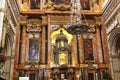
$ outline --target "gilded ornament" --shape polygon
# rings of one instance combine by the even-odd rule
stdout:
[[[46,9],[51,8],[54,4],[54,3],[50,1],[44,5],[44,9]]]

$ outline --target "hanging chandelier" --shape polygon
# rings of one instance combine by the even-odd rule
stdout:
[[[68,33],[73,34],[71,35],[76,35],[77,37],[76,38],[77,42],[76,40],[77,44],[76,42],[77,46],[77,60],[79,65],[80,63],[80,59],[79,46],[79,41],[78,41],[80,34],[82,34],[88,31],[89,30],[89,26],[86,25],[82,23],[81,16],[81,11],[80,13],[81,9],[81,4],[80,0],[72,0],[71,5],[71,14],[70,12],[71,19],[70,17],[71,21],[70,23],[72,24],[67,28]],[[79,67],[80,69],[80,64]],[[86,23],[87,23],[87,22],[86,21]]]
[[[81,4],[80,0],[72,0],[71,3],[71,7],[70,20],[71,18],[70,24],[71,24],[67,29],[68,33],[79,36],[79,35],[88,31],[89,30],[89,26],[87,26],[87,25],[82,23],[81,16],[81,11],[80,13],[81,9]],[[86,21],[86,23],[87,23],[87,22]]]

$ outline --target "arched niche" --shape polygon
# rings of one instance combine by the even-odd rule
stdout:
[[[120,71],[119,73],[120,69],[120,28],[118,28],[114,29],[111,33],[111,35],[110,35],[108,40],[110,48],[110,54],[109,52],[110,56],[111,63],[109,64],[111,64],[112,72],[113,79],[116,79],[114,80],[119,79],[120,79],[119,74],[120,76]]]

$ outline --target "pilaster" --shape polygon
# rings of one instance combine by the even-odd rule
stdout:
[[[102,26],[97,25],[96,28],[96,32],[97,44],[97,51],[100,64],[101,63],[103,63],[103,59],[102,50],[101,42],[100,33],[100,27]]]

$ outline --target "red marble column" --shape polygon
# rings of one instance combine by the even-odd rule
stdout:
[[[101,63],[103,63],[103,59],[102,50],[101,42],[100,33],[100,29],[99,31],[100,27],[101,26],[97,26],[96,29],[96,37],[97,41],[96,39],[97,47],[97,51],[100,64]]]
[[[48,15],[48,20],[47,18],[48,22],[48,62],[47,67],[50,68],[51,63],[50,65],[51,61],[51,53],[50,55],[51,51],[50,38],[50,31],[51,27],[50,24],[51,26],[50,21],[50,15]],[[48,75],[48,80],[50,80],[50,71]]]
[[[94,60],[95,62],[99,61],[97,51],[97,46],[96,37],[94,36],[92,41],[93,43],[93,50]]]
[[[79,41],[79,51],[80,59],[80,63],[83,63],[84,61],[84,51],[83,40],[83,36],[81,34]]]
[[[77,42],[76,37],[74,34],[73,38],[72,49],[72,54],[73,58],[72,56],[73,60],[73,65],[74,63],[75,67],[78,67],[79,65],[77,59],[78,61],[77,52],[77,44],[76,40]]]
[[[49,53],[51,53],[51,49],[50,40],[50,32],[51,34],[50,30],[51,28],[50,24],[51,26],[50,21],[50,15],[48,15],[48,66],[50,69],[50,65],[51,59],[50,60],[51,56],[50,58],[51,54]]]
[[[41,63],[45,63],[45,36],[46,38],[45,33],[46,35],[45,30],[45,25],[43,25],[42,28],[42,46],[41,44],[42,48],[41,51],[42,49],[41,58]]]
[[[22,39],[21,52],[21,64],[24,64],[25,62],[25,56],[26,58],[25,54],[26,44],[26,24],[21,25],[23,26],[22,35]]]

